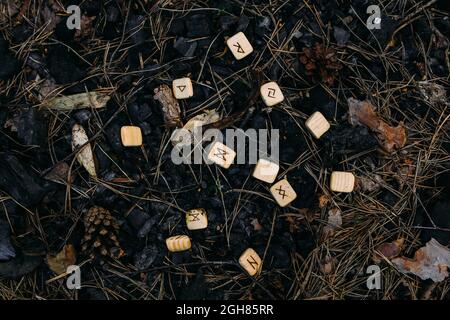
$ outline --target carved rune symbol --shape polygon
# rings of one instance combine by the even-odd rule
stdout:
[[[275,89],[271,88],[268,88],[268,97],[273,98],[275,98]]]
[[[278,192],[282,197],[283,200],[286,196],[287,198],[286,191],[281,188],[281,186],[277,189],[276,189]]]
[[[187,85],[180,85],[176,87],[182,92],[185,90],[186,86]]]
[[[218,153],[214,153],[214,157],[215,156],[223,160],[223,161],[227,161],[226,160],[225,156],[228,154],[225,150],[218,148],[217,149]]]
[[[232,46],[237,47],[237,52],[240,53],[245,53],[243,49],[239,43],[238,42]]]
[[[189,220],[191,221],[189,222],[200,221],[199,215],[201,214],[198,212],[191,212],[190,214],[189,212],[189,216],[193,219]]]
[[[253,265],[259,266],[258,265],[258,263],[253,256],[251,256],[249,257],[253,260],[251,262],[248,257],[247,260],[247,261],[254,270],[258,269]]]

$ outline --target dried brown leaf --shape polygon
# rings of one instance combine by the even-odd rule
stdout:
[[[392,152],[396,149],[402,148],[406,143],[407,136],[405,128],[402,121],[396,128],[388,125],[385,121],[378,117],[375,111],[375,107],[368,101],[360,101],[353,98],[348,98],[349,110],[349,121],[353,126],[360,125],[364,125],[368,127],[377,134],[380,146],[388,152]]]
[[[76,253],[73,245],[69,245],[65,245],[63,249],[55,256],[47,255],[47,263],[50,269],[54,272],[59,275],[65,273],[67,269],[70,265],[74,265],[76,262]]]
[[[423,280],[430,279],[436,282],[440,282],[444,280],[448,277],[448,269],[450,266],[450,249],[440,244],[439,242],[432,238],[426,245],[426,246],[419,249],[415,253],[413,259],[402,257],[392,259],[391,262],[398,268],[400,272],[407,273],[411,273],[419,277]]]
[[[381,262],[383,258],[391,259],[399,255],[403,247],[404,241],[403,237],[392,242],[389,242],[383,243],[376,247],[374,252],[373,259],[375,263],[379,263]]]

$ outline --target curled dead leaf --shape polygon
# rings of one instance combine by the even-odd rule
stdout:
[[[448,269],[450,266],[450,249],[442,245],[433,238],[425,245],[427,246],[421,248],[416,251],[412,259],[404,257],[395,258],[390,261],[403,273],[411,273],[419,277],[423,280],[430,279],[435,282],[440,282],[444,280],[448,277]]]
[[[406,129],[401,121],[397,127],[393,127],[389,125],[376,114],[374,106],[368,101],[360,101],[353,98],[348,98],[349,112],[349,121],[353,126],[360,125],[365,125],[377,134],[380,146],[388,152],[392,152],[396,149],[402,148],[406,143],[407,138]]]
[[[84,145],[80,150],[77,155],[78,160],[88,172],[91,176],[95,178],[97,176],[96,171],[94,158],[92,149],[90,143],[88,143],[89,139],[83,127],[79,124],[75,124],[72,129],[72,149],[75,150],[80,147]]]
[[[356,188],[360,189],[363,192],[372,192],[379,191],[381,188],[381,184],[383,180],[380,175],[375,175],[372,177],[358,176],[356,179]]]
[[[324,239],[326,239],[334,235],[336,229],[340,228],[342,225],[342,221],[341,210],[338,208],[333,208],[328,211],[328,222],[326,226],[324,227],[323,231]]]
[[[399,255],[403,247],[404,242],[404,238],[400,238],[392,242],[386,242],[381,244],[375,248],[375,251],[373,256],[373,260],[376,264],[381,262],[383,258],[391,259]]]
[[[70,245],[65,245],[63,249],[55,256],[47,255],[47,263],[50,269],[58,275],[65,273],[67,269],[70,265],[74,265],[76,262],[76,253],[73,245],[69,244]]]
[[[63,183],[63,184],[68,182],[69,176],[70,168],[68,164],[64,162],[63,162],[56,164],[53,169],[44,176],[45,179],[58,183]],[[70,180],[71,183],[73,179],[73,177],[72,176]]]

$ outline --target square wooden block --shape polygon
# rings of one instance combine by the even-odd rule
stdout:
[[[241,255],[239,259],[239,263],[244,270],[251,276],[258,274],[261,270],[262,261],[258,254],[251,248],[247,248]]]
[[[132,126],[124,126],[122,127],[121,128],[121,138],[123,146],[128,147],[137,146],[141,146],[142,144],[142,135],[140,127]]]
[[[190,230],[198,230],[207,228],[208,224],[207,214],[205,209],[201,208],[197,208],[199,209],[192,209],[186,212],[186,220],[187,228]]]
[[[176,235],[178,236],[173,236],[166,239],[166,243],[167,247],[170,252],[178,252],[188,250],[191,248],[191,241],[189,237],[185,235]]]
[[[172,87],[173,93],[176,99],[185,99],[189,98],[193,96],[193,88],[192,83],[190,78],[184,77],[186,78],[174,79],[172,83]]]
[[[265,159],[259,159],[257,163],[253,172],[253,177],[262,181],[269,183],[273,183],[275,180],[277,176],[279,169],[279,165],[275,163]]]
[[[243,59],[245,57],[250,54],[253,50],[252,46],[248,40],[243,32],[238,32],[238,33],[228,39],[226,43],[232,53],[237,60]]]
[[[261,96],[264,102],[267,106],[272,106],[281,103],[284,99],[283,93],[279,87],[276,82],[270,82],[261,86],[260,91]]]
[[[355,182],[355,177],[352,173],[348,172],[335,171],[331,173],[330,184],[330,189],[335,192],[344,192],[348,193],[353,191],[354,186]]]
[[[208,154],[207,158],[211,161],[220,166],[226,169],[230,167],[233,162],[235,157],[236,157],[236,152],[222,143],[220,142],[215,142],[212,146]]]
[[[329,122],[326,119],[320,112],[315,112],[306,120],[305,124],[306,126],[315,138],[318,139],[327,131],[329,130],[330,126]]]
[[[296,199],[297,195],[295,191],[286,179],[283,179],[278,182],[271,187],[270,191],[272,195],[280,207],[284,207],[286,206],[294,200]]]

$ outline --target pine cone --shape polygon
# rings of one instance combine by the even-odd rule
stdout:
[[[321,44],[317,43],[313,48],[304,48],[302,53],[300,55],[300,61],[305,67],[307,75],[312,76],[313,80],[324,83],[325,84],[331,86],[334,82],[338,74],[338,71],[343,67],[341,63],[336,56],[336,52],[333,48],[329,47],[325,47]]]
[[[85,234],[82,243],[82,253],[90,257],[95,262],[103,264],[106,259],[111,258],[115,259],[119,258],[124,254],[120,246],[117,235],[119,227],[116,220],[107,209],[99,207],[92,207],[84,216]]]

